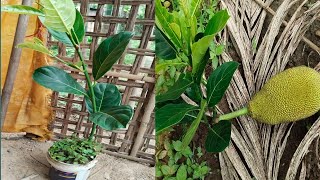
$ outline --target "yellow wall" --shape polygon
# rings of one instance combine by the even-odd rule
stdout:
[[[38,135],[40,140],[50,139],[51,133],[47,127],[52,118],[52,114],[49,102],[51,95],[51,91],[40,86],[32,80],[32,73],[37,68],[48,64],[49,58],[48,58],[40,53],[27,49],[23,49],[17,76],[14,87],[3,128],[3,132],[26,132]],[[18,18],[18,14],[6,13],[2,13],[1,16],[1,72],[1,87],[3,87],[6,76],[8,66]],[[45,29],[37,27],[39,26],[36,16],[30,16],[26,36],[37,33],[35,36],[41,39],[46,39],[46,34]],[[21,0],[2,0],[0,4],[21,4]],[[27,39],[33,37],[28,37]]]

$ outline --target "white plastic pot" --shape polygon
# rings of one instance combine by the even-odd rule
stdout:
[[[90,170],[96,165],[97,161],[96,159],[95,159],[84,165],[74,164],[69,164],[65,163],[55,160],[50,157],[49,153],[47,153],[47,159],[49,163],[51,166],[49,174],[50,179],[53,180],[86,180],[88,177],[90,173]]]

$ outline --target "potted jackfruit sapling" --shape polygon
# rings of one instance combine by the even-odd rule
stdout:
[[[59,0],[40,0],[40,9],[36,9],[32,7],[19,5],[6,5],[1,7],[1,11],[38,16],[40,21],[48,30],[52,37],[68,46],[74,47],[79,59],[78,63],[67,62],[61,59],[45,47],[42,41],[37,38],[18,45],[19,48],[27,48],[44,53],[72,69],[79,72],[85,76],[87,89],[83,88],[76,80],[65,71],[54,66],[46,66],[36,69],[33,74],[34,81],[45,87],[55,91],[78,95],[84,99],[89,115],[89,119],[93,125],[89,136],[82,139],[74,136],[57,141],[49,148],[47,156],[48,161],[51,165],[49,176],[53,180],[60,179],[58,180],[68,179],[85,180],[89,175],[90,169],[94,167],[97,161],[96,157],[101,149],[101,145],[95,141],[94,136],[96,132],[97,126],[107,130],[113,130],[126,127],[133,114],[133,109],[127,105],[121,105],[121,95],[118,89],[115,85],[106,83],[98,83],[98,80],[105,75],[105,73],[111,69],[113,64],[121,57],[133,35],[131,32],[122,32],[104,39],[94,53],[93,57],[92,72],[92,78],[88,72],[88,66],[85,62],[81,50],[81,43],[85,34],[85,28],[83,18],[80,13],[76,8],[72,0],[64,0],[63,3]]]

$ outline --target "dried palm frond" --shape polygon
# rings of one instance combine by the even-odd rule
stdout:
[[[227,92],[227,99],[230,110],[236,110],[246,105],[250,99],[265,83],[269,79],[276,74],[284,70],[291,56],[292,56],[301,40],[310,41],[303,37],[305,33],[313,22],[320,16],[320,3],[319,1],[314,4],[306,11],[302,11],[302,7],[309,1],[304,0],[295,10],[288,22],[285,22],[288,12],[294,5],[298,3],[298,0],[284,0],[275,13],[269,7],[274,0],[266,0],[263,2],[259,0],[222,0],[220,8],[227,9],[231,17],[227,24],[227,30],[223,36],[225,43],[231,41],[242,63],[242,69],[237,71]],[[280,169],[280,161],[285,149],[293,124],[284,124],[273,126],[258,123],[249,117],[241,117],[237,119],[237,124],[232,127],[231,144],[226,150],[219,155],[222,177],[224,180],[237,179],[251,179],[251,175],[260,180],[277,180]],[[298,168],[310,144],[317,136],[307,135],[320,124],[320,117],[309,131],[305,138],[301,143],[292,160],[287,175],[287,179],[294,179]],[[266,19],[267,11],[271,12],[274,15],[263,37],[263,25]],[[223,62],[229,61],[233,58],[228,53],[224,53],[222,57]],[[305,164],[303,164],[301,170],[300,177],[304,178],[306,173]],[[320,48],[310,42],[314,49]],[[287,26],[281,28],[283,23]],[[319,69],[319,63],[315,69]]]

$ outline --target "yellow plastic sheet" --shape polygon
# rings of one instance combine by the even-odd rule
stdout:
[[[37,68],[48,64],[49,58],[42,54],[28,49],[23,49],[21,58],[16,79],[14,83],[14,87],[10,101],[3,128],[3,132],[25,132],[34,134],[40,137],[39,140],[43,140],[50,139],[52,133],[47,129],[52,119],[52,112],[49,103],[50,97],[52,92],[50,90],[46,89],[35,83],[32,79],[32,73]],[[13,42],[18,18],[18,14],[6,13],[2,13],[1,20],[1,57],[2,61],[1,70],[1,87],[3,87],[6,76]],[[30,16],[26,36],[33,35],[43,40],[46,36],[46,31],[38,27],[37,16]],[[6,4],[21,4],[21,0],[8,0],[4,1],[1,1],[1,5]],[[24,39],[28,41],[28,38]]]

